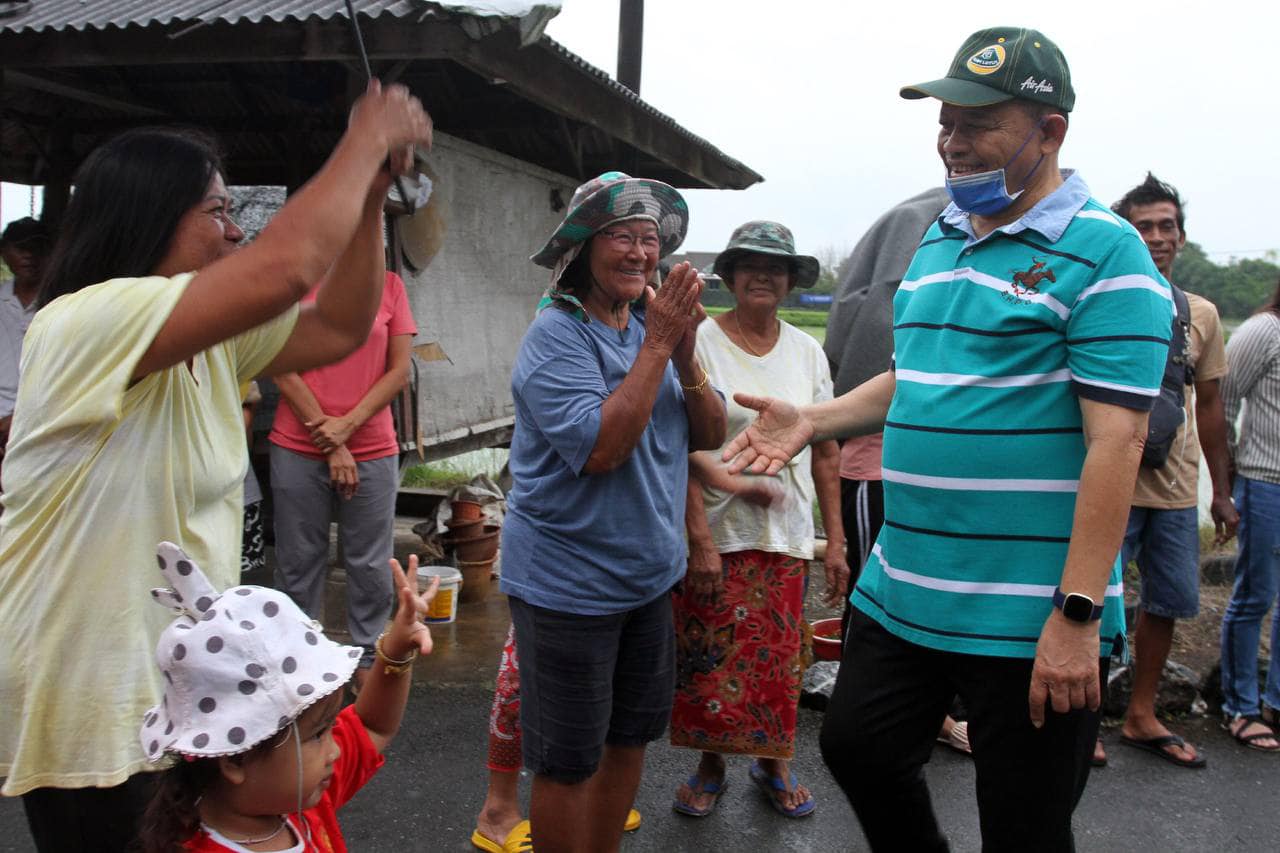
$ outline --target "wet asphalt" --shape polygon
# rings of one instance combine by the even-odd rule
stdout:
[[[474,816],[484,797],[488,715],[499,652],[507,627],[506,600],[494,590],[485,601],[461,605],[457,623],[434,628],[437,650],[416,667],[414,689],[401,733],[390,748],[386,766],[340,815],[351,851],[469,851]],[[1074,820],[1079,851],[1280,851],[1280,756],[1259,754],[1236,746],[1212,719],[1182,721],[1176,727],[1209,758],[1206,770],[1177,769],[1155,757],[1119,745],[1117,731],[1107,731],[1110,766],[1094,772]],[[670,807],[675,786],[693,770],[697,754],[659,742],[651,746],[636,806],[645,818],[640,829],[623,840],[622,851],[646,851],[859,851],[868,849],[852,812],[822,764],[816,746],[822,713],[801,708],[795,773],[813,791],[819,805],[810,817],[795,821],[776,814],[747,777],[748,758],[730,758],[729,787],[712,816],[695,820],[674,814]],[[980,850],[971,761],[939,745],[926,769],[938,818],[956,851]],[[0,853],[33,851],[19,801],[0,798]],[[528,801],[528,778],[521,782],[521,797]]]

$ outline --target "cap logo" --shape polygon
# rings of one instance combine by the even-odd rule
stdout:
[[[1025,79],[1019,88],[1023,91],[1031,90],[1029,91],[1034,94],[1045,93],[1053,93],[1055,90],[1053,84],[1045,78],[1038,81],[1032,75]]]
[[[988,75],[996,72],[1003,66],[1006,56],[1005,48],[997,43],[984,48],[973,54],[966,62],[966,66],[972,73],[980,75]]]

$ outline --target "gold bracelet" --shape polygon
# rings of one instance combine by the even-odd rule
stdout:
[[[707,383],[709,379],[709,375],[706,370],[702,367],[703,376],[700,382],[692,386],[688,386],[681,383],[681,387],[686,391],[700,393]]]
[[[400,660],[390,658],[383,649],[384,634],[378,637],[375,643],[375,655],[382,660],[384,675],[401,675],[410,671],[419,654],[418,648],[414,648],[408,658]]]

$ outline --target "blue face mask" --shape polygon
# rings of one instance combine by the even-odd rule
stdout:
[[[1012,194],[1008,193],[1006,185],[1006,168],[1019,156],[1034,134],[1045,122],[1041,119],[1020,147],[1003,167],[997,170],[967,175],[957,178],[946,177],[945,186],[953,202],[963,211],[981,216],[991,216],[1006,210],[1023,192],[1026,184],[1038,168],[1043,159],[1043,155],[1023,180],[1023,188]]]

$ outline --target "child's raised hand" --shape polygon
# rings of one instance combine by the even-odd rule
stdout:
[[[418,555],[410,555],[407,575],[395,558],[389,560],[398,602],[398,606],[387,635],[386,643],[390,648],[388,653],[395,654],[402,650],[406,652],[415,647],[421,654],[429,654],[434,646],[429,629],[422,620],[427,614],[438,587],[439,577],[433,577],[430,586],[423,592],[418,594],[416,585],[418,562]]]

